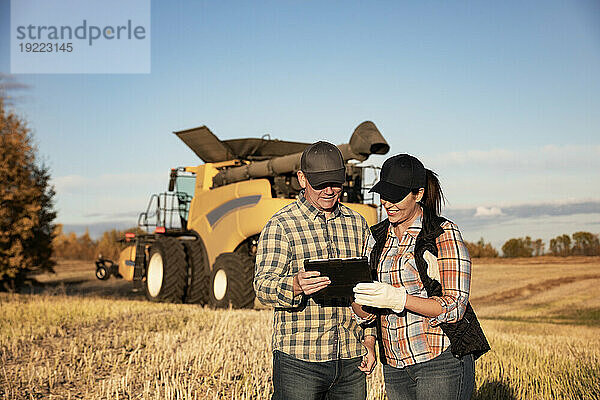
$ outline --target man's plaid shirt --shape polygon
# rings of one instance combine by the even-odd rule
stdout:
[[[355,358],[367,353],[361,342],[365,333],[355,320],[350,307],[321,307],[310,297],[302,295],[293,296],[293,278],[303,267],[304,259],[316,259],[346,257],[360,257],[363,253],[369,233],[368,224],[361,215],[340,203],[329,219],[325,220],[325,214],[311,205],[301,192],[296,201],[283,208],[273,216],[262,231],[258,244],[254,285],[257,296],[263,305],[274,306],[274,315],[273,350],[278,350],[302,360],[316,362]],[[368,328],[367,334],[375,335],[374,329]]]
[[[469,296],[471,272],[471,263],[469,254],[457,226],[450,221],[445,221],[442,226],[444,232],[436,240],[438,251],[437,258],[443,297],[431,297],[442,305],[442,313],[436,317],[429,318],[406,310],[400,313],[389,312],[381,315],[382,337],[387,361],[390,366],[400,368],[427,361],[436,357],[450,345],[449,339],[439,327],[440,322],[456,323],[464,314]],[[397,237],[391,224],[388,231],[386,242],[378,264],[378,275],[380,281],[397,287],[404,286],[408,294],[424,298],[428,297],[417,268],[414,256],[416,239],[422,228],[422,218],[419,218],[405,231],[401,238]],[[375,242],[372,235],[368,241],[366,254],[370,254]]]

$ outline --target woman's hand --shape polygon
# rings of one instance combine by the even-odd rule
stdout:
[[[358,368],[367,375],[370,375],[374,369],[377,363],[375,351],[375,337],[370,335],[365,337],[363,343],[367,350],[367,354],[363,358]]]
[[[381,282],[373,282],[369,283],[358,283],[353,289],[355,296],[355,302],[362,305],[380,308],[389,308],[398,313],[403,311],[406,304],[407,294],[406,290],[403,286],[397,287]]]

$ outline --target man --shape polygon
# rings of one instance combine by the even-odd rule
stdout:
[[[330,284],[329,279],[314,271],[304,272],[303,260],[361,256],[369,234],[368,224],[360,214],[339,203],[345,178],[345,165],[341,152],[335,145],[321,141],[307,147],[301,157],[301,164],[297,176],[302,190],[295,202],[283,208],[273,216],[262,231],[258,244],[254,285],[257,296],[262,304],[274,307],[273,360],[273,399],[297,400],[318,399],[366,399],[366,375],[371,373],[376,363],[374,350],[375,332],[373,328],[362,329],[349,306],[320,306],[309,296]]]

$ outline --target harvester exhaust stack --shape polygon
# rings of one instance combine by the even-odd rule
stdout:
[[[343,144],[338,146],[342,152],[345,160],[355,159],[359,161],[364,161],[372,154],[377,154],[381,155],[386,154],[389,150],[389,146],[384,138],[373,122],[369,121],[365,121],[358,126],[354,131],[351,137],[349,144]],[[345,149],[348,153],[343,153]]]
[[[299,170],[302,152],[291,154],[262,161],[252,162],[243,166],[225,169],[219,172],[213,179],[213,187],[218,187],[223,185],[254,178],[260,178],[285,174],[293,173]],[[372,154],[386,154],[389,150],[389,146],[384,138],[373,122],[369,121],[365,121],[354,130],[349,143],[338,145],[345,162],[352,159],[360,161],[364,161]]]

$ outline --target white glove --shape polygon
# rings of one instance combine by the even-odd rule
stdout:
[[[440,278],[439,265],[438,267],[437,257],[427,250],[423,253],[423,257],[427,263],[428,267],[427,271],[427,275],[432,279],[439,281],[437,282],[441,282]]]
[[[355,296],[355,302],[362,305],[380,308],[389,308],[398,313],[402,312],[405,309],[407,293],[405,287],[395,287],[389,284],[378,282],[374,282],[370,283],[358,283],[353,289]]]

